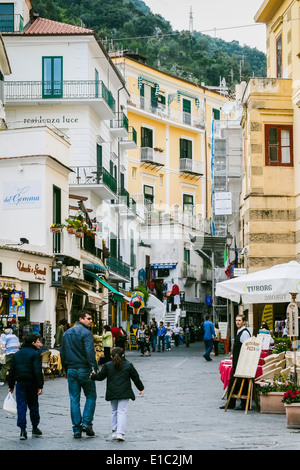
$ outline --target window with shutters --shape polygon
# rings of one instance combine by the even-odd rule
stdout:
[[[193,158],[192,141],[187,139],[180,139],[180,158],[183,159],[191,159]]]
[[[267,166],[293,166],[293,126],[289,125],[265,125],[265,161]]]
[[[142,127],[141,130],[141,147],[148,147],[153,148],[153,130],[151,129]]]
[[[282,78],[282,35],[281,35],[277,38],[276,43],[276,68],[277,78]]]
[[[42,70],[43,92],[43,98],[62,98],[63,94],[63,57],[42,57]]]

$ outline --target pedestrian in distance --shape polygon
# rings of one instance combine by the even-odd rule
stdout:
[[[32,426],[32,434],[36,436],[43,435],[38,427],[40,420],[39,405],[38,398],[42,393],[44,382],[41,356],[37,349],[37,336],[33,334],[28,334],[25,338],[21,349],[15,353],[12,359],[11,364],[8,381],[9,387],[9,392],[12,394],[16,385],[17,419],[17,425],[20,429],[20,440],[27,440],[27,424],[26,415],[28,406],[30,413],[30,418]]]
[[[191,329],[190,325],[186,325],[184,328],[184,333],[185,343],[186,347],[189,347],[191,338],[190,327]]]
[[[234,340],[233,344],[232,357],[232,369],[230,379],[227,390],[227,398],[230,395],[233,385],[235,378],[234,376],[236,369],[241,349],[244,342],[252,336],[249,331],[246,327],[246,317],[242,314],[238,314],[236,317],[236,323],[237,331]],[[227,408],[230,409],[238,409],[245,410],[246,404],[246,399],[241,399],[241,403],[239,408],[236,408],[236,398],[231,398]],[[236,383],[236,388],[234,391],[240,390],[241,386],[241,380],[243,379],[238,379]],[[247,384],[245,382],[241,395],[247,395]],[[224,409],[226,405],[219,408]]]
[[[97,370],[97,362],[95,357],[94,338],[90,328],[92,321],[92,316],[88,311],[82,310],[77,313],[75,325],[66,331],[63,336],[61,351],[61,356],[62,364],[67,376],[70,401],[71,418],[74,436],[74,438],[81,438],[84,431],[87,436],[94,436],[94,432],[92,427],[96,403],[96,389],[95,384],[90,378],[90,373]],[[86,399],[83,411],[81,414],[80,403],[81,390],[83,390]]]
[[[215,327],[215,337],[213,339],[213,347],[215,356],[218,356],[219,354],[219,343],[221,339],[221,333],[219,327],[218,329],[218,325],[216,322]]]
[[[5,353],[5,364],[3,364],[0,373],[0,386],[4,385],[6,378],[7,374],[10,369],[11,362],[15,353],[20,350],[20,343],[18,338],[13,332],[12,328],[6,328],[2,337],[2,345],[5,345],[6,350]]]
[[[111,350],[113,346],[113,337],[111,331],[111,329],[109,325],[104,325],[102,335],[102,344],[104,352],[104,362],[109,362],[111,359]]]
[[[155,352],[156,348],[157,340],[157,336],[158,328],[157,323],[155,320],[155,318],[152,318],[151,324],[150,327],[152,332],[151,341],[152,352]]]
[[[60,350],[60,349],[62,342],[62,338],[66,328],[67,322],[67,320],[65,319],[61,319],[56,329],[56,332],[54,338],[55,338],[54,349]]]
[[[171,338],[173,334],[173,330],[169,322],[167,322],[166,329],[165,341],[166,345],[166,350],[169,351],[171,350]]]
[[[160,348],[162,347],[162,352],[164,352],[165,348],[165,341],[166,329],[164,325],[163,326],[163,321],[160,321],[157,334],[158,346],[158,352],[160,352]]]
[[[138,373],[133,364],[126,360],[124,352],[121,348],[113,348],[112,353],[112,361],[104,364],[104,365],[98,373],[92,373],[90,377],[94,380],[99,381],[107,380],[105,400],[111,402],[111,424],[112,438],[123,442],[126,431],[127,415],[129,400],[135,400],[135,395],[132,389],[131,382],[132,381],[140,392],[141,397],[144,395],[144,386],[140,378]]]
[[[180,330],[180,326],[179,328],[178,323],[176,323],[173,329],[173,333],[174,337],[175,347],[178,347],[179,346]]]
[[[151,339],[153,334],[152,333],[150,326],[147,325],[145,329],[145,340],[146,356],[151,356],[151,347],[150,349],[151,343]]]
[[[207,314],[209,315],[206,315],[206,320],[204,323],[204,334],[203,338],[205,346],[205,353],[203,356],[207,361],[211,361],[212,360],[210,356],[210,354],[213,348],[213,339],[214,339],[216,335],[215,333],[214,326],[211,320],[211,315]]]
[[[141,352],[141,356],[144,356],[145,344],[146,337],[145,336],[145,329],[144,324],[141,324],[137,334],[139,345]]]

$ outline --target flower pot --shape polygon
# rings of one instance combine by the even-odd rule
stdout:
[[[299,403],[283,404],[285,405],[286,419],[287,428],[295,429],[300,428],[300,401]]]
[[[77,233],[76,232],[76,229],[72,227],[71,227],[67,229],[68,233],[73,234]]]
[[[269,392],[265,394],[260,393],[260,412],[263,413],[281,414],[285,414],[285,410],[284,403],[282,403],[283,396],[283,392]]]
[[[62,233],[63,227],[50,227],[50,231],[53,233]]]
[[[78,230],[75,234],[77,238],[83,238],[84,237],[84,233],[82,232],[78,232]]]

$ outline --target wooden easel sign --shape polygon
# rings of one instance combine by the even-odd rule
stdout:
[[[243,343],[240,353],[236,370],[234,375],[235,379],[231,390],[225,407],[226,412],[231,398],[246,399],[246,404],[245,413],[249,412],[248,411],[249,404],[252,394],[253,390],[255,393],[254,386],[254,381],[260,357],[261,351],[261,344],[260,340],[255,337],[251,337]],[[243,386],[247,379],[248,384],[248,388],[247,395],[242,395]],[[238,393],[234,393],[238,380],[240,385]],[[255,398],[256,401],[256,395]]]

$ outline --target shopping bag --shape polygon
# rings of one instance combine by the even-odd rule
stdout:
[[[10,392],[9,392],[4,401],[3,406],[3,410],[4,410],[9,413],[16,414],[17,414],[17,405],[12,393]]]

